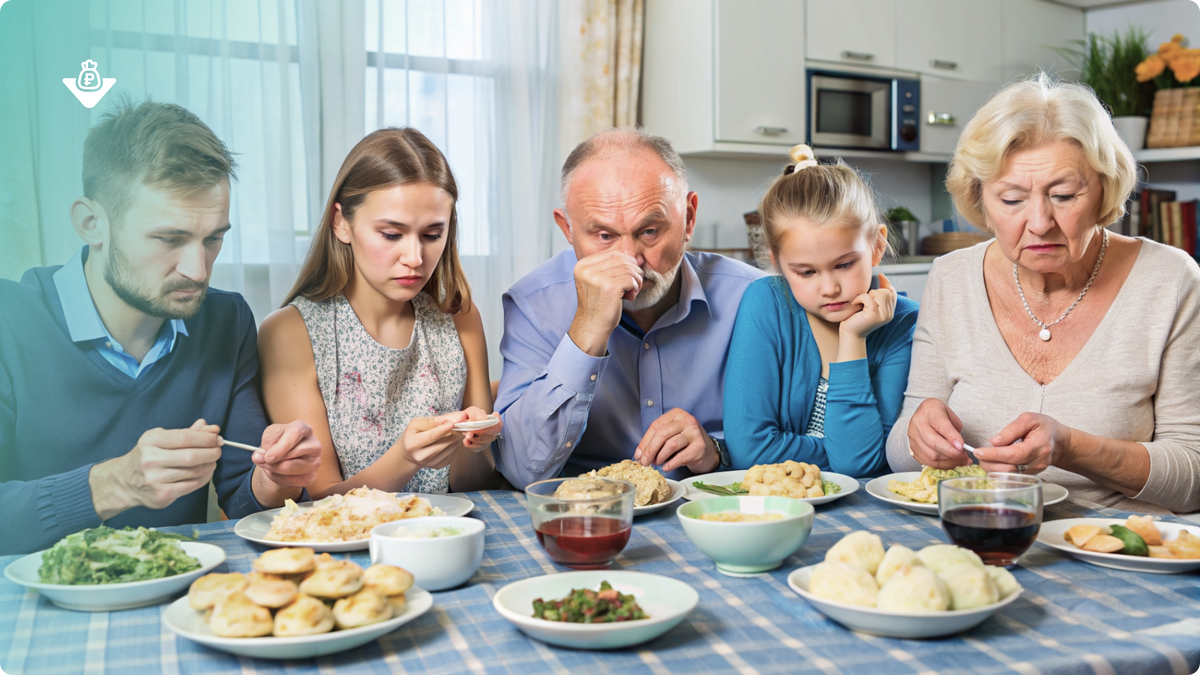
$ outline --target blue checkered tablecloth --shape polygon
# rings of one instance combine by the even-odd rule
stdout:
[[[747,579],[725,577],[686,539],[672,508],[640,519],[617,567],[669,576],[689,582],[700,592],[700,603],[685,622],[657,640],[629,649],[601,652],[556,648],[527,638],[493,610],[490,598],[507,582],[566,570],[549,561],[533,536],[522,493],[509,492],[469,493],[487,527],[486,551],[480,571],[462,588],[435,594],[431,611],[372,644],[331,656],[297,661],[271,661],[241,658],[199,646],[164,629],[161,618],[166,605],[107,613],[82,613],[61,609],[0,577],[0,667],[9,674],[142,673],[514,673],[783,673],[1045,673],[1132,674],[1193,673],[1200,662],[1200,588],[1195,574],[1163,575],[1123,572],[1081,563],[1037,543],[1015,572],[1025,591],[1018,600],[972,631],[948,638],[927,640],[886,639],[853,633],[825,618],[786,586],[786,575],[797,566],[819,562],[826,550],[846,532],[864,528],[881,534],[886,544],[901,543],[913,548],[945,541],[937,519],[890,506],[860,492],[818,508],[812,535],[802,549],[776,572]],[[235,536],[230,522],[200,525],[201,540],[222,546],[228,554],[225,571],[246,571],[262,549]],[[1068,502],[1046,509],[1046,518],[1123,515]],[[365,551],[351,556],[363,565],[369,562]],[[16,558],[0,558],[0,568]]]

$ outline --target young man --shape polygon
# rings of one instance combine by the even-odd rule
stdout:
[[[229,194],[234,165],[230,152],[203,122],[181,107],[167,104],[122,102],[90,131],[84,145],[83,196],[71,204],[71,222],[86,244],[65,266],[28,269],[20,283],[0,280],[0,511],[9,523],[0,542],[0,555],[45,549],[67,534],[93,526],[164,526],[205,521],[208,483],[214,481],[222,508],[233,519],[298,497],[319,466],[320,446],[305,422],[268,426],[257,394],[256,328],[250,309],[239,295],[207,288],[212,267],[229,227]],[[224,438],[262,447],[254,453],[221,445]]]

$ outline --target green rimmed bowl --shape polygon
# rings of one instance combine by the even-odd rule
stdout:
[[[784,497],[730,496],[689,502],[679,507],[676,513],[685,533],[694,545],[713,560],[719,572],[732,576],[750,576],[778,568],[785,559],[801,547],[812,531],[815,509],[810,503]],[[701,515],[721,511],[736,511],[753,514],[776,513],[784,515],[782,519],[754,522],[722,522],[699,519]]]

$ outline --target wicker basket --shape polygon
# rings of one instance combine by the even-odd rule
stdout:
[[[922,241],[922,252],[926,255],[941,255],[956,250],[969,247],[989,240],[989,237],[963,232],[950,232],[931,235]]]

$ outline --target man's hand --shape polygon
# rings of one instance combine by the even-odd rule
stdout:
[[[721,461],[715,443],[694,417],[682,409],[676,408],[662,415],[652,423],[639,443],[633,458],[645,466],[660,465],[665,473],[684,466],[696,474],[708,473],[716,469]]]
[[[252,460],[268,480],[279,486],[293,488],[306,486],[315,479],[321,460],[321,445],[319,440],[315,438],[312,428],[304,421],[296,420],[287,424],[272,424],[265,429],[262,436],[261,451],[253,453]]]
[[[93,466],[89,474],[89,483],[94,507],[101,520],[107,520],[131,508],[142,506],[153,509],[165,508],[181,497],[205,486],[211,479],[221,452],[218,425],[207,425],[204,419],[199,419],[188,429],[165,430],[158,428],[146,431],[132,450],[125,455]]]
[[[623,300],[634,300],[643,285],[643,271],[632,256],[616,251],[609,251],[583,258],[577,262],[574,268],[574,276],[577,294],[577,311],[568,333],[572,340],[581,351],[596,357],[605,355],[609,337],[620,321]]]

